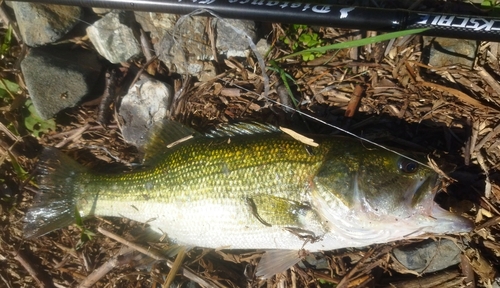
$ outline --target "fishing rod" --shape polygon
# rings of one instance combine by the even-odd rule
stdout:
[[[423,34],[433,36],[500,42],[500,18],[487,16],[461,15],[432,12],[422,12],[399,9],[384,9],[343,5],[316,4],[286,1],[264,0],[35,0],[20,0],[26,2],[30,2],[88,7],[97,7],[113,9],[141,11],[177,14],[189,14],[196,10],[203,9],[208,10],[224,18],[241,19],[268,22],[274,22],[315,25],[340,28],[379,31],[387,32],[418,28],[430,28]]]

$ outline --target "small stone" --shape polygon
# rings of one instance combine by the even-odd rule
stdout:
[[[122,134],[126,142],[139,147],[145,145],[145,132],[149,130],[154,124],[161,121],[167,116],[173,96],[173,90],[171,86],[165,83],[147,77],[143,77],[132,86],[122,100],[119,110],[119,115],[123,118],[124,122],[122,129]]]
[[[437,241],[430,240],[402,247],[396,248],[393,250],[393,254],[399,263],[409,270],[410,270],[420,273],[429,273],[445,269],[446,268],[460,263],[461,250],[454,241],[447,239],[441,239]]]
[[[263,57],[267,54],[272,45],[269,44],[265,38],[261,38],[256,44],[256,48],[258,53]]]
[[[28,46],[34,47],[52,43],[59,40],[77,24],[83,13],[81,7],[46,4],[42,4],[25,2],[13,2],[12,5],[23,40]]]
[[[157,13],[135,12],[136,19],[145,31],[150,32],[156,52],[160,60],[163,61],[170,70],[182,74],[189,74],[196,77],[201,81],[205,81],[213,78],[216,74],[216,70],[212,63],[214,59],[209,38],[206,32],[207,18],[203,17],[193,17],[185,18],[175,28],[179,17],[175,15]],[[228,19],[223,22],[213,17],[211,22],[216,28],[216,46],[218,54],[223,58],[234,57],[246,57],[250,54],[248,38],[244,34],[248,35],[252,41],[256,41],[258,37],[254,21],[249,21]],[[231,25],[240,32],[234,31],[227,23]],[[172,38],[175,32],[177,42]]]
[[[90,93],[100,73],[102,67],[98,59],[96,54],[83,50],[72,50],[70,51],[57,49],[53,47],[45,48],[32,48],[27,56],[21,63],[21,68],[25,79],[26,85],[34,106],[40,117],[44,119],[49,119],[63,109],[74,106],[84,97]]]
[[[198,78],[198,81],[205,82],[211,79],[217,75],[215,67],[210,59],[210,56],[206,56],[205,51],[196,48],[207,48],[202,45],[198,45],[192,46],[189,55],[187,55],[184,49],[177,45],[170,34],[165,34],[162,38],[160,42],[155,44],[155,49],[160,60],[164,62],[167,67],[173,72],[181,74],[188,74]],[[196,57],[198,56],[203,55],[203,57]]]
[[[329,269],[330,267],[328,262],[326,259],[324,254],[320,253],[309,253],[302,261],[298,263],[299,267],[303,268],[307,268],[306,267],[303,262],[307,262],[309,266],[314,266],[316,270],[317,269],[320,270],[325,269]]]
[[[87,28],[87,31],[89,38],[95,47],[99,54],[112,63],[118,63],[125,62],[141,54],[141,48],[139,43],[135,37],[132,30],[127,24],[130,23],[132,14],[129,12],[110,12]]]
[[[108,13],[113,11],[113,9],[106,8],[92,7],[92,11],[97,14],[100,15],[104,15]]]
[[[221,21],[217,18],[212,21],[215,23],[217,30],[216,46],[219,53],[226,56],[227,58],[232,57],[248,57],[250,51],[249,48],[249,39],[255,43],[258,38],[255,23],[254,21],[234,19],[225,19],[225,21]],[[243,33],[240,33],[232,29],[235,28]]]
[[[472,40],[459,39],[426,36],[423,37],[424,43],[424,62],[433,67],[444,67],[459,64],[472,69],[474,64],[478,47],[478,41]]]

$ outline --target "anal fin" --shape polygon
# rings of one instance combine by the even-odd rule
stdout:
[[[260,261],[257,266],[255,275],[259,278],[266,279],[283,272],[290,268],[301,260],[300,251],[294,250],[269,250],[264,253]]]

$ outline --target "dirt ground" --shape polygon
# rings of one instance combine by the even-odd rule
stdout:
[[[442,207],[473,220],[477,228],[467,235],[436,235],[467,243],[459,264],[438,272],[419,275],[398,265],[391,256],[391,250],[396,247],[421,240],[406,240],[358,249],[343,249],[325,252],[315,257],[327,260],[328,270],[297,266],[266,281],[251,278],[252,272],[261,255],[260,251],[217,251],[196,248],[188,251],[174,281],[175,287],[194,287],[206,285],[218,287],[493,287],[499,265],[500,175],[498,168],[500,164],[500,44],[495,42],[480,42],[470,66],[460,64],[432,67],[426,63],[427,49],[422,36],[409,36],[390,41],[316,55],[310,62],[297,57],[279,62],[279,67],[295,82],[289,81],[297,106],[293,109],[283,109],[280,103],[295,106],[277,70],[268,70],[271,91],[268,99],[261,97],[263,89],[262,69],[253,57],[246,59],[231,59],[215,63],[220,75],[206,82],[169,73],[158,60],[147,63],[144,58],[129,64],[133,68],[113,67],[121,75],[111,88],[119,95],[129,79],[141,68],[172,84],[178,93],[171,109],[172,118],[200,131],[206,131],[219,123],[253,121],[293,127],[298,131],[321,134],[333,133],[335,129],[318,122],[323,121],[384,145],[438,155],[453,171],[445,189],[436,199]],[[131,287],[161,287],[175,259],[154,259],[157,251],[166,246],[141,240],[144,225],[124,219],[96,218],[85,220],[84,228],[96,234],[88,239],[75,224],[33,240],[23,239],[23,218],[37,190],[31,173],[36,165],[37,156],[43,147],[54,146],[90,167],[114,166],[123,168],[124,163],[138,162],[139,156],[136,149],[122,141],[120,129],[121,123],[115,112],[121,97],[111,98],[109,108],[101,108],[99,95],[55,116],[56,128],[37,135],[25,127],[26,110],[23,106],[28,96],[18,64],[27,49],[14,40],[11,47],[0,60],[0,77],[20,84],[21,90],[0,100],[0,287]],[[269,24],[267,38],[273,48],[265,58],[266,62],[294,52],[282,39],[303,33],[317,34],[326,45],[376,35],[376,32],[346,30],[323,27],[307,27],[293,34],[287,25]],[[72,39],[76,46],[92,47],[81,35]],[[7,29],[4,24],[0,31],[0,40],[5,37]],[[132,249],[125,241],[133,241]]]

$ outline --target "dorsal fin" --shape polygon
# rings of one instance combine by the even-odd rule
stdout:
[[[195,138],[203,137],[203,135],[198,132],[175,121],[169,120],[164,120],[159,124],[154,126],[148,133],[146,143],[143,148],[144,152],[144,158],[143,162],[146,163],[150,162],[153,158],[159,154],[169,153],[170,148],[189,140]]]
[[[203,137],[213,138],[232,137],[244,135],[251,135],[269,133],[281,133],[281,131],[272,125],[262,124],[256,122],[248,123],[224,124],[207,133],[204,135],[192,129],[172,120],[164,120],[159,124],[154,126],[148,133],[146,143],[143,147],[144,155],[144,163],[150,163],[153,159],[159,155],[171,152],[170,148],[187,143],[192,139]]]

